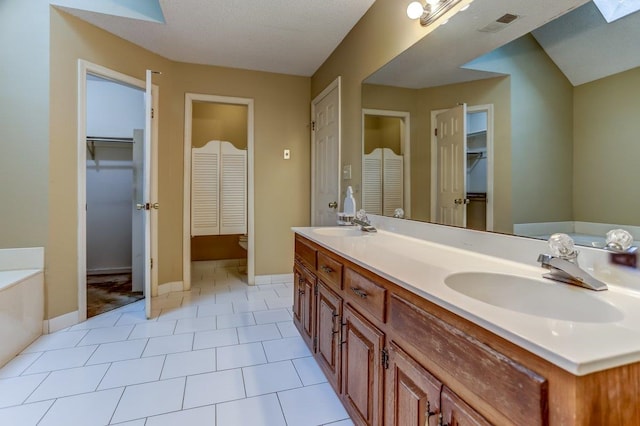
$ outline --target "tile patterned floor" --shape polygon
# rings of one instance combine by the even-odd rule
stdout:
[[[187,292],[165,294],[153,300],[153,320],[144,319],[144,300],[101,315],[62,331],[41,337],[0,370],[0,426],[97,425],[148,426],[180,425],[243,426],[277,426],[354,425],[318,367],[292,323],[292,283],[283,277],[284,282],[250,286],[244,283],[237,267],[223,267],[195,261],[193,268],[193,289]]]

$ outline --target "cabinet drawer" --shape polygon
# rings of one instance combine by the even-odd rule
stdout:
[[[386,289],[376,284],[367,278],[348,268],[345,268],[344,275],[344,294],[352,301],[354,305],[362,307],[377,319],[383,322],[385,321],[385,301]]]
[[[341,263],[331,258],[322,252],[318,252],[317,257],[317,275],[322,278],[323,282],[324,282],[335,289],[340,290],[342,289],[342,283],[343,267]]]
[[[317,250],[306,242],[300,237],[296,234],[295,241],[295,258],[305,266],[311,270],[315,272],[316,268],[316,254]]]
[[[392,293],[389,305],[389,322],[397,338],[417,349],[427,362],[436,364],[443,370],[450,374],[453,378],[517,425],[548,425],[548,383],[546,379],[442,320]]]

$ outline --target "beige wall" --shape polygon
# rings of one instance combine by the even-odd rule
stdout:
[[[402,128],[402,118],[371,115],[366,115],[364,119],[364,154],[370,154],[374,149],[381,148],[386,148],[391,149],[394,153],[398,155],[402,154],[401,150]]]
[[[238,105],[203,102],[194,102],[192,113],[192,147],[201,147],[212,140],[230,141],[237,149],[247,149],[247,115],[248,107],[245,105]]]
[[[640,181],[640,83],[640,67],[631,70],[576,87],[574,93],[574,219],[580,221],[635,225],[639,225],[640,199],[637,192]]]
[[[147,68],[162,71],[162,75],[154,76],[154,82],[160,87],[158,167],[159,173],[158,192],[159,258],[157,262],[160,283],[182,280],[183,145],[184,119],[184,99],[187,92],[249,98],[255,99],[255,257],[256,275],[287,273],[291,270],[293,259],[293,235],[289,227],[309,224],[309,172],[310,152],[309,148],[310,78],[172,62],[59,11],[51,9],[51,45],[50,166],[49,215],[50,229],[47,250],[48,268],[47,279],[47,317],[51,318],[77,309],[76,247],[77,229],[76,217],[77,159],[76,151],[77,107],[77,60],[81,58],[117,71],[142,79]],[[291,160],[282,160],[283,148],[291,149]]]
[[[47,236],[48,188],[48,171],[49,149],[48,145],[49,123],[49,6],[46,0],[1,0],[0,6],[0,104],[0,248],[45,246]]]

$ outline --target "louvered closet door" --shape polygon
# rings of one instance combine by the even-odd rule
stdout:
[[[191,195],[192,199],[191,206],[191,236],[216,235],[220,234],[219,207],[220,143],[209,143],[201,148],[196,148],[192,149],[192,158]]]
[[[403,200],[404,196],[403,191],[403,156],[395,154],[392,150],[384,147],[382,156],[383,162],[383,215],[388,216],[393,216],[396,208],[404,208]]]
[[[367,213],[376,214],[382,214],[382,208],[382,150],[377,148],[369,154],[364,155],[363,168],[363,208]]]
[[[221,142],[221,149],[220,200],[220,234],[247,234],[247,150],[237,150],[230,142]]]

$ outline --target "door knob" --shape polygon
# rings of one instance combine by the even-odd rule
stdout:
[[[159,203],[157,202],[155,203],[153,203],[149,206],[153,209],[154,209],[158,210],[159,208]]]
[[[328,204],[329,207],[335,209],[339,206],[338,205],[337,201],[333,201]]]
[[[137,203],[136,205],[136,209],[139,210],[145,210],[149,209],[149,208],[148,204],[141,203]]]
[[[466,204],[464,205],[469,204],[470,200],[465,198],[466,199],[464,199],[458,198],[460,199],[455,199],[454,202],[457,205]]]

